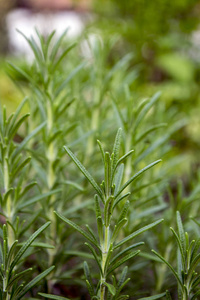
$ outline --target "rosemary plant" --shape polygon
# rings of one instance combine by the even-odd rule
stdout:
[[[141,300],[172,299],[174,285],[166,280],[170,269],[177,279],[179,300],[194,300],[199,298],[199,239],[190,243],[188,236],[184,231],[180,214],[198,217],[199,211],[199,178],[190,188],[191,194],[183,190],[180,184],[175,190],[166,188],[171,179],[168,172],[176,164],[167,157],[172,144],[169,140],[172,135],[184,125],[183,121],[172,124],[173,111],[165,118],[165,105],[159,99],[161,93],[156,93],[149,99],[141,100],[139,92],[131,93],[138,72],[129,68],[132,56],[128,54],[119,59],[108,60],[117,38],[109,39],[105,42],[97,38],[94,44],[90,43],[91,57],[86,67],[80,54],[73,44],[64,43],[66,32],[56,40],[55,31],[45,38],[36,31],[37,39],[27,37],[22,33],[34,54],[34,61],[23,68],[10,63],[10,74],[29,97],[23,100],[13,115],[7,117],[5,108],[0,108],[0,198],[0,300],[34,299],[37,294],[48,299],[63,300],[71,297],[68,284],[81,286],[81,292],[72,297],[88,297],[83,278],[82,264],[76,256],[92,259],[96,266],[90,272],[91,266],[87,261],[83,263],[87,289],[92,299],[107,300],[126,300],[129,296]],[[105,152],[99,140],[100,156],[94,141],[97,136],[109,142],[118,125],[122,128],[118,130],[112,151]],[[90,253],[83,251],[81,241],[77,240],[78,250],[73,251],[72,246],[76,238],[75,229],[86,239],[85,247],[89,248]],[[169,236],[168,226],[175,227],[175,214],[178,228],[178,233],[171,229],[178,245],[177,260],[173,251],[173,239]],[[168,163],[162,168],[151,168],[161,161],[154,161],[155,157],[164,157]],[[184,219],[184,227],[191,232],[191,224]],[[90,174],[83,165],[88,165],[92,156],[92,161]],[[149,273],[154,274],[146,284],[145,290],[143,284]],[[91,209],[97,217],[92,219],[86,213]],[[91,200],[91,191],[87,186],[88,182],[93,188],[94,201]],[[77,175],[76,165],[84,175],[83,179]],[[149,249],[157,248],[161,255],[154,251],[155,255],[149,253]],[[81,154],[80,143],[88,150]],[[163,226],[154,227],[161,223],[163,216],[166,220]],[[64,156],[66,152],[73,162],[67,161]],[[131,158],[133,146],[135,150],[135,160]],[[37,286],[41,279],[45,279],[43,286]],[[170,119],[169,125],[163,124],[163,120]],[[70,151],[72,146],[79,159]],[[144,232],[142,242],[137,238]],[[66,230],[64,222],[70,226],[70,230]],[[29,105],[30,114],[24,113]],[[125,155],[120,157],[120,148]],[[172,267],[177,262],[177,271]],[[39,254],[34,250],[42,248]],[[81,226],[88,223],[85,230]],[[149,158],[154,162],[148,165]],[[138,249],[143,245],[144,252]],[[103,164],[99,163],[102,155]],[[137,263],[132,259],[137,256]],[[157,264],[162,260],[165,264]],[[150,229],[151,233],[144,233]]]
[[[30,247],[41,232],[45,230],[50,224],[50,221],[45,224],[34,233],[30,237],[20,248],[21,249],[17,250],[18,242],[16,239],[9,248],[8,241],[7,225],[3,224],[3,242],[0,247],[0,261],[1,265],[0,270],[0,300],[17,300],[22,299],[25,294],[36,285],[54,269],[54,266],[52,266],[38,275],[33,279],[31,281],[27,281],[27,275],[29,278],[29,274],[34,272],[34,268],[30,268],[17,272],[17,268],[18,269],[24,254]]]
[[[176,218],[178,233],[175,232],[173,228],[170,228],[176,240],[178,248],[177,251],[177,272],[171,264],[167,261],[158,253],[154,250],[151,251],[162,261],[169,267],[176,279],[178,284],[178,299],[183,300],[192,300],[199,299],[200,291],[198,286],[200,282],[200,276],[196,269],[198,267],[200,260],[200,255],[199,251],[200,243],[200,239],[189,241],[189,237],[187,232],[184,232],[183,226],[180,214],[177,210]],[[171,298],[168,293],[169,300]]]
[[[40,182],[40,188],[48,197],[43,202],[38,202],[40,208],[43,212],[43,217],[51,221],[48,234],[45,235],[46,242],[52,246],[47,249],[48,257],[48,267],[52,265],[59,255],[62,242],[62,236],[57,234],[57,220],[53,211],[59,207],[62,209],[65,204],[66,190],[65,185],[77,188],[78,184],[65,180],[63,174],[64,174],[62,157],[64,153],[62,147],[67,136],[73,131],[77,124],[77,121],[71,121],[68,111],[75,99],[71,96],[69,84],[72,79],[80,70],[85,63],[82,62],[71,72],[65,77],[60,67],[70,50],[74,48],[75,42],[63,49],[61,45],[66,34],[67,30],[55,41],[55,30],[46,39],[36,30],[39,43],[33,37],[29,38],[25,36],[22,32],[19,32],[26,40],[33,52],[35,59],[32,66],[27,66],[26,70],[18,67],[10,63],[12,77],[18,75],[24,80],[24,84],[29,86],[30,94],[29,104],[32,117],[29,127],[30,133],[35,124],[42,126],[41,135],[36,137],[28,147],[33,155],[32,164],[33,173],[38,182]],[[49,291],[51,291],[53,283],[49,279],[48,283]],[[62,262],[57,270],[58,275],[62,268]],[[42,138],[43,143],[39,142]],[[53,277],[53,271],[50,276]]]
[[[100,273],[100,278],[96,288],[94,287],[88,265],[85,261],[84,266],[87,286],[92,299],[117,299],[121,299],[121,292],[123,288],[130,279],[126,279],[127,267],[124,268],[118,281],[118,283],[113,273],[123,264],[140,253],[140,250],[132,250],[143,244],[143,242],[136,243],[123,249],[121,247],[140,234],[162,222],[162,219],[152,223],[130,234],[117,242],[119,233],[122,227],[126,225],[127,221],[126,215],[129,207],[129,201],[124,199],[129,196],[130,193],[121,194],[127,187],[142,174],[161,161],[159,160],[154,162],[147,166],[131,177],[129,179],[125,184],[121,185],[124,167],[123,166],[123,161],[134,151],[130,151],[119,159],[119,154],[121,135],[121,129],[119,129],[115,140],[112,155],[104,151],[101,142],[98,141],[104,165],[104,179],[99,187],[95,180],[70,150],[67,146],[64,147],[66,151],[71,158],[93,187],[96,193],[95,198],[95,207],[98,233],[98,237],[91,228],[87,225],[88,232],[84,230],[72,221],[66,218],[58,212],[56,212],[57,216],[80,233],[90,242],[85,244],[91,252],[98,265]],[[114,219],[115,209],[120,202],[124,202],[121,213],[115,223]],[[112,284],[109,279],[109,275],[113,275]],[[129,297],[124,295],[123,299],[127,299]]]
[[[29,115],[27,114],[20,116],[21,111],[27,100],[26,97],[18,107],[17,111],[7,118],[5,106],[2,110],[0,105],[0,170],[1,178],[0,185],[1,193],[0,198],[2,222],[4,223],[1,230],[0,237],[2,241],[0,248],[0,296],[2,300],[16,300],[20,299],[33,287],[53,270],[55,266],[52,266],[28,282],[26,278],[28,273],[35,272],[34,268],[20,271],[19,267],[26,251],[29,249],[29,256],[31,253],[30,246],[49,247],[43,243],[37,243],[33,244],[34,240],[51,224],[48,222],[31,235],[27,241],[21,246],[17,239],[24,239],[27,230],[31,227],[38,216],[38,212],[30,217],[28,210],[29,206],[43,199],[50,195],[44,194],[35,196],[32,191],[33,187],[38,184],[34,181],[30,181],[25,180],[28,168],[30,168],[30,161],[31,157],[24,158],[23,154],[28,143],[44,126],[44,123],[38,127],[29,135],[19,143],[14,140],[17,139],[17,133],[21,125],[24,125]],[[26,214],[27,222],[21,215]]]
[[[37,184],[34,180],[26,180],[26,175],[30,167],[30,163],[31,157],[29,156],[24,158],[25,149],[30,140],[44,127],[44,123],[36,128],[20,142],[15,141],[20,126],[24,125],[29,115],[28,113],[20,117],[21,111],[27,100],[27,98],[25,98],[18,107],[17,111],[7,118],[6,113],[6,109],[4,106],[3,112],[0,105],[0,170],[1,178],[0,185],[1,193],[0,198],[1,210],[1,214],[6,220],[8,227],[8,245],[11,246],[15,240],[21,237],[26,230],[19,225],[23,220],[20,221],[18,215],[21,213],[31,205],[43,199],[49,195],[45,194],[34,196],[33,189]],[[29,222],[25,224],[27,229],[30,227],[34,219],[29,218]],[[18,137],[20,141],[20,134]]]

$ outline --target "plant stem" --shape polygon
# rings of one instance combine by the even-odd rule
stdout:
[[[4,193],[6,193],[9,189],[10,182],[9,173],[9,169],[7,157],[9,155],[6,155],[4,159]],[[10,195],[9,195],[6,202],[5,211],[6,217],[8,221],[12,224],[13,213],[12,210],[12,200]],[[14,237],[14,233],[10,225],[8,225],[8,243],[9,249],[13,243],[15,239]]]
[[[129,156],[127,159],[125,166],[124,177],[124,183],[128,181],[128,180],[131,176],[132,170],[133,172],[132,167],[132,157]],[[129,152],[131,149],[131,143],[132,135],[127,133],[126,136],[125,149],[125,153]],[[130,189],[130,187],[127,188]],[[128,189],[127,191],[129,191]]]
[[[102,272],[103,274],[101,276],[100,293],[100,300],[105,300],[105,286],[104,284],[106,280],[105,267],[106,262],[109,248],[109,226],[104,226],[104,239],[102,247],[102,263],[101,261]]]

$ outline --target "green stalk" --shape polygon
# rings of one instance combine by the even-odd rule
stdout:
[[[104,284],[106,280],[106,273],[105,266],[107,258],[109,247],[109,225],[108,227],[104,226],[104,240],[102,246],[101,244],[102,252],[102,260],[101,264],[102,270],[101,280],[100,287],[100,300],[105,300],[105,284]]]
[[[9,172],[9,167],[6,159],[4,158],[4,192],[6,193],[8,191],[10,183]],[[7,220],[12,224],[13,213],[12,210],[12,203],[11,196],[9,195],[6,202],[6,212],[5,210]],[[8,225],[8,244],[9,248],[11,247],[15,239],[13,230],[12,230],[11,226]]]
[[[132,169],[132,158],[133,157],[129,156],[126,161],[124,173],[124,183],[128,181],[131,176],[133,170]],[[131,149],[131,141],[132,137],[131,134],[127,134],[126,136],[125,149],[125,153],[128,153]],[[130,187],[128,187],[127,191],[129,191]]]
[[[54,249],[48,249],[48,265],[51,266],[53,265],[53,261],[56,253],[57,252],[56,247],[56,242],[55,242],[57,234],[56,233],[56,216],[54,213],[55,208],[54,208],[52,204],[54,200],[55,195],[51,196],[49,202],[50,206],[49,211],[49,218],[51,222],[51,224],[49,228],[50,230],[50,236],[52,237],[51,242],[52,240],[52,246],[54,246]],[[50,191],[53,187],[56,179],[56,177],[53,166],[54,162],[56,158],[56,154],[57,152],[54,141],[47,146],[46,152],[46,156],[48,160],[47,175],[47,180],[48,188]],[[47,97],[47,108],[46,106],[47,114],[47,136],[51,136],[50,135],[53,129],[53,104],[52,100]],[[48,284],[48,292],[51,293],[53,285],[53,272],[47,276]]]
[[[186,291],[184,291],[182,300],[189,300],[189,298],[187,294],[186,295]]]

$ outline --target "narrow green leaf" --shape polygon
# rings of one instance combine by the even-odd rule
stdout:
[[[22,192],[20,193],[19,198],[22,198],[30,189],[36,185],[37,185],[37,182],[32,182],[28,184],[24,187],[24,188]]]
[[[11,261],[12,261],[13,256],[14,252],[15,249],[17,244],[18,244],[18,240],[15,240],[10,248],[8,253],[7,264],[6,269],[8,265],[9,266]]]
[[[188,278],[187,276],[188,280],[189,281],[192,276],[193,272],[200,261],[200,252],[193,260],[190,266],[190,268],[188,272]]]
[[[114,200],[115,199],[114,196],[110,196],[108,200],[106,201],[104,209],[104,219],[105,225],[107,228],[110,224],[110,220],[112,215],[112,212]]]
[[[37,276],[31,281],[26,285],[23,288],[20,292],[16,297],[15,300],[19,300],[20,299],[32,288],[52,271],[55,267],[56,266],[51,266],[51,267],[44,271],[40,274]]]
[[[45,47],[46,49],[45,48],[44,53],[45,59],[47,59],[48,52],[50,48],[49,46],[56,32],[56,30],[53,30],[49,36],[48,36]]]
[[[4,203],[6,203],[8,198],[11,194],[13,192],[13,188],[9,188],[5,194],[3,195],[3,199]]]
[[[162,219],[159,220],[154,222],[150,224],[145,226],[129,235],[130,236],[125,237],[125,238],[115,245],[114,249],[116,249],[122,245],[135,237],[148,230],[159,224],[164,220]]]
[[[117,287],[119,288],[124,282],[126,278],[128,271],[128,267],[126,266],[125,265],[124,269],[123,269],[118,282]]]
[[[119,232],[124,225],[125,227],[126,222],[127,224],[127,220],[128,219],[125,218],[121,219],[118,223],[117,221],[117,226],[116,224],[111,238],[111,242],[112,242],[114,243],[117,237]]]
[[[199,297],[200,295],[200,290],[199,290],[192,296],[191,300],[199,299],[198,295]]]
[[[20,68],[16,66],[10,62],[8,62],[8,66],[9,65],[11,69],[13,69],[18,72],[21,76],[22,74],[22,77],[26,78],[28,82],[32,82],[32,78],[24,71]]]
[[[98,217],[97,220],[97,225],[98,231],[100,242],[102,245],[103,239],[103,224],[102,217]]]
[[[85,260],[83,264],[85,276],[88,281],[91,282],[91,274],[89,268],[89,267],[86,261]]]
[[[70,50],[74,48],[77,44],[78,43],[73,43],[73,44],[63,51],[59,58],[58,59],[55,63],[53,68],[53,72],[55,72],[55,71],[58,67],[61,62]]]
[[[87,224],[86,223],[86,227],[91,235],[92,238],[98,243],[97,237],[96,237],[94,232],[92,228]]]
[[[119,295],[121,291],[124,287],[130,280],[130,278],[127,278],[121,285],[117,290],[116,295],[117,296]],[[128,299],[130,297],[128,295],[121,295],[123,296],[119,296],[120,297],[116,299]],[[126,297],[128,296],[128,298]],[[126,298],[123,298],[124,297]]]
[[[17,131],[21,125],[30,115],[28,112],[27,114],[23,115],[13,126],[13,128],[10,128],[9,133],[8,139],[9,138],[11,141],[12,139],[15,135]]]
[[[132,193],[130,192],[129,192],[125,194],[120,197],[118,197],[115,201],[113,207],[113,211],[114,209],[119,203],[120,202],[130,195]]]
[[[165,294],[167,293],[163,293],[159,294],[151,296],[138,299],[139,300],[154,300],[159,299],[167,295]]]
[[[95,260],[96,260],[97,263],[100,271],[103,276],[102,268],[100,262],[100,261],[97,254],[95,250],[90,244],[86,243],[84,244],[89,248],[93,255]]]
[[[43,60],[42,54],[40,49],[38,47],[33,38],[31,36],[31,39],[27,38],[25,34],[19,30],[17,28],[17,32],[21,34],[28,43],[32,50],[39,65],[41,65],[41,63]]]
[[[168,125],[165,123],[162,123],[155,125],[150,128],[143,133],[136,139],[135,144],[139,143],[141,141],[150,133],[154,131],[163,127],[165,127]]]
[[[50,249],[54,249],[55,247],[49,244],[41,242],[37,242],[33,243],[29,246],[32,247],[37,247]]]
[[[146,171],[160,162],[162,161],[160,160],[158,160],[150,164],[138,172],[127,181],[118,192],[115,197],[118,197],[125,188],[129,185],[142,174]]]
[[[8,288],[11,287],[15,282],[17,283],[21,278],[25,278],[27,274],[28,273],[32,271],[34,269],[30,268],[28,269],[27,269],[17,274],[9,281],[7,286],[6,289],[10,289]]]
[[[46,223],[42,226],[35,232],[31,235],[31,236],[26,242],[20,249],[15,256],[15,257],[10,267],[10,271],[11,273],[13,269],[25,252],[30,246],[40,233],[44,231],[50,224],[51,223],[50,221]]]
[[[171,265],[158,253],[154,250],[151,251],[156,255],[156,256],[160,258],[160,260],[164,262],[171,270],[177,280],[183,290],[183,287],[184,289],[183,284],[180,279],[177,273]]]
[[[114,296],[116,292],[115,287],[112,285],[106,282],[104,282],[104,285],[107,286],[108,289],[110,293]]]
[[[140,250],[137,250],[137,251],[130,253],[124,257],[119,261],[117,262],[113,265],[111,265],[109,270],[108,271],[107,276],[111,273],[117,268],[127,261],[136,256],[140,253]]]
[[[110,263],[111,264],[112,264],[121,256],[133,249],[140,246],[144,245],[144,242],[141,242],[134,244],[126,248],[121,251],[116,255],[115,255]]]
[[[87,288],[91,297],[95,296],[94,295],[94,288],[93,288],[88,280],[86,280],[86,282]]]
[[[103,200],[103,197],[101,189],[99,187],[94,179],[81,163],[76,157],[70,150],[67,146],[64,146],[65,151],[66,151],[71,158],[77,166],[79,169],[88,180],[94,188],[102,200]]]
[[[91,274],[89,268],[89,267],[86,261],[85,260],[83,265],[84,269],[84,272],[85,274],[87,287],[89,292],[91,296],[95,294],[94,291],[94,286],[92,281]]]
[[[113,253],[113,245],[114,244],[110,243],[110,246],[107,252],[106,263],[105,261],[104,270],[104,274],[108,273],[107,272],[107,270],[110,264],[110,260]]]
[[[115,193],[113,194],[117,194],[117,193],[120,189],[122,180],[123,178],[124,168],[124,164],[121,164],[116,173],[115,174],[114,180],[115,188]]]
[[[50,61],[51,61],[53,62],[57,54],[59,48],[61,44],[63,39],[66,35],[69,29],[68,27],[59,38],[55,44],[54,45],[52,49],[50,57]]]
[[[101,210],[99,202],[98,197],[99,196],[95,195],[95,210],[96,214],[97,226],[100,242],[101,244],[103,241],[103,223],[101,214]]]
[[[80,233],[93,244],[98,248],[99,248],[99,246],[95,240],[85,231],[79,226],[70,220],[66,218],[57,212],[54,213],[59,217],[59,218],[72,227]]]
[[[134,152],[134,150],[130,150],[129,152],[124,155],[118,160],[116,164],[115,169],[128,157]]]
[[[14,177],[27,165],[28,165],[31,160],[31,157],[30,156],[28,157],[14,169],[12,175]]]
[[[101,212],[100,204],[99,203],[98,197],[96,194],[94,198],[95,198],[95,206],[96,218],[101,217],[102,217]]]
[[[74,256],[81,257],[89,259],[94,259],[93,255],[85,252],[79,251],[72,251],[68,250],[70,251],[66,251],[65,250],[64,255],[70,256]]]
[[[48,197],[57,193],[61,192],[61,189],[57,189],[53,190],[49,192],[45,193],[41,195],[36,196],[28,200],[23,200],[23,202],[21,204],[17,205],[17,210],[21,210],[31,205]]]
[[[123,129],[119,128],[117,133],[116,136],[113,148],[113,157],[112,172],[112,174],[114,170],[118,160],[120,147],[121,141],[122,130]]]
[[[12,120],[11,125],[10,123],[10,128],[13,128],[16,121],[23,107],[26,103],[28,99],[28,97],[25,97],[20,103],[17,108],[17,109],[14,114]]]
[[[100,141],[98,139],[97,142],[99,146],[101,153],[103,161],[104,164],[105,161],[105,156],[103,147]]]
[[[129,299],[129,295],[123,295],[119,296],[118,300],[125,300]]]
[[[14,158],[14,156],[15,158],[17,154],[21,152],[21,151],[29,141],[30,140],[36,135],[37,135],[40,130],[46,125],[46,121],[44,122],[37,127],[27,136],[26,137],[20,144],[16,149],[13,154],[12,157],[13,160]]]
[[[126,218],[126,217],[130,204],[131,203],[127,200],[124,206],[118,219],[117,223],[121,221],[122,219]]]
[[[186,248],[186,244],[185,233],[184,231],[182,222],[181,217],[179,211],[176,212],[176,216],[178,231],[180,240],[182,247],[182,248],[185,254]]]
[[[176,233],[171,226],[170,229],[175,237],[179,247],[181,255],[182,261],[182,265],[186,264],[185,263],[185,259],[184,250],[180,239]]]
[[[39,295],[44,297],[47,298],[57,300],[71,300],[68,298],[62,297],[57,295],[53,295],[44,293],[38,293]]]
[[[110,155],[107,151],[105,154],[105,162],[104,166],[105,172],[105,196],[108,197],[110,196],[111,188],[111,162]]]
[[[134,128],[134,132],[135,132],[137,128],[147,113],[154,104],[157,101],[161,94],[162,93],[158,92],[156,94],[152,96],[151,100],[147,103],[141,111],[136,120],[135,121]]]
[[[191,259],[190,263],[192,263],[192,262],[195,258],[198,252],[200,245],[200,238],[198,238],[197,241],[196,241],[192,252]]]

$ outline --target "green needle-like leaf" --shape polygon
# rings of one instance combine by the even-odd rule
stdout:
[[[94,179],[81,163],[76,157],[70,150],[67,146],[64,146],[65,151],[66,151],[71,158],[77,166],[79,169],[88,180],[94,188],[102,200],[103,200],[103,196],[102,192],[100,188]]]
[[[159,299],[165,296],[166,294],[167,293],[162,293],[160,294],[148,297],[146,297],[138,299],[139,300],[154,300]]]
[[[41,195],[36,196],[28,200],[23,200],[23,202],[18,204],[17,209],[20,210],[21,210],[31,205],[44,199],[49,197],[50,196],[55,194],[61,192],[61,189],[55,189],[57,190],[53,190],[49,192],[45,193]]]
[[[108,289],[110,293],[114,296],[116,292],[115,287],[112,285],[106,282],[104,282],[104,285],[107,286]]]
[[[119,261],[113,265],[111,265],[109,270],[108,271],[107,276],[111,273],[117,268],[130,259],[134,257],[140,253],[140,250],[138,250],[132,253],[130,253],[124,257]]]
[[[95,260],[96,260],[97,263],[100,271],[101,273],[102,274],[103,274],[102,269],[100,262],[100,261],[95,250],[90,244],[86,243],[84,244],[89,248],[93,255]]]
[[[40,274],[37,276],[31,281],[26,285],[23,288],[20,292],[16,297],[15,300],[19,300],[20,299],[32,288],[45,277],[55,268],[55,266],[51,266],[51,267],[44,271]]]
[[[119,128],[116,136],[113,148],[113,158],[112,171],[113,173],[113,169],[114,170],[118,160],[119,153],[121,141],[122,130],[123,129]]]
[[[34,233],[31,236],[26,242],[20,249],[15,256],[15,257],[10,267],[10,271],[11,273],[13,269],[20,259],[25,252],[30,246],[40,233],[44,231],[50,224],[51,223],[50,221],[46,223],[41,227]]]
[[[179,212],[177,210],[176,214],[177,222],[178,231],[182,248],[185,254],[186,248],[186,244],[185,233],[184,231],[182,222],[181,217]]]
[[[93,244],[98,248],[99,248],[99,246],[95,240],[85,231],[79,226],[70,220],[66,218],[57,212],[55,212],[55,213],[59,218],[72,227],[80,233]]]
[[[162,221],[163,223],[163,219],[161,219],[159,220],[154,222],[150,224],[145,226],[129,235],[130,236],[125,237],[125,238],[115,245],[114,250],[121,246],[125,243],[129,241],[135,237],[148,230],[161,223]]]
[[[184,288],[183,284],[180,279],[177,273],[171,265],[159,254],[154,250],[152,250],[153,253],[161,259],[161,261],[162,261],[170,268],[178,282],[182,288],[182,289]]]
[[[57,295],[53,295],[44,293],[38,293],[39,295],[44,297],[47,298],[57,300],[71,300],[68,298],[62,297]]]
[[[118,197],[127,186],[128,186],[135,180],[145,172],[149,169],[151,168],[160,162],[162,161],[160,160],[158,160],[150,164],[138,172],[127,181],[118,192],[115,197]]]

